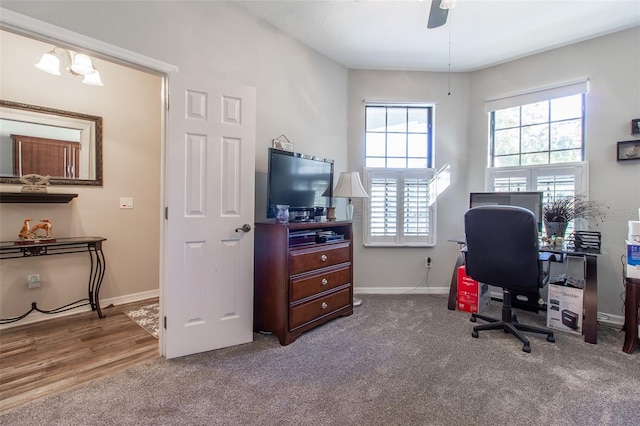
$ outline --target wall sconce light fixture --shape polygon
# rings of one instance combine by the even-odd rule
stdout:
[[[95,86],[104,86],[100,78],[99,73],[92,63],[91,58],[87,55],[81,53],[77,53],[60,47],[55,47],[51,50],[43,55],[39,63],[34,65],[39,69],[53,75],[60,76],[60,61],[63,60],[68,64],[66,70],[74,76],[84,76],[82,83]]]

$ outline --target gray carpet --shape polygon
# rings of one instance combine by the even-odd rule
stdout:
[[[51,425],[110,424],[163,425],[449,425],[638,425],[640,417],[640,353],[626,354],[621,351],[623,336],[617,329],[599,325],[599,345],[585,344],[580,336],[556,332],[556,343],[548,343],[545,338],[531,335],[532,353],[521,352],[521,342],[501,331],[482,332],[478,340],[471,337],[472,324],[467,313],[447,310],[445,296],[413,295],[362,295],[364,306],[356,308],[353,316],[340,318],[305,334],[289,346],[280,346],[275,337],[256,334],[254,343],[168,361],[159,359],[8,412],[0,416],[0,425],[47,424]],[[519,312],[520,321],[544,325],[544,315]],[[499,302],[492,302],[489,313],[499,315]]]

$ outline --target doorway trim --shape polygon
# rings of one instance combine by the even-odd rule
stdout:
[[[179,70],[177,66],[104,42],[66,29],[0,7],[0,28],[5,30],[70,49],[79,48],[88,50],[95,56],[125,66],[159,75],[165,75]]]
[[[160,218],[159,277],[159,286],[160,300],[162,300],[164,284],[165,230],[165,222],[164,211],[167,204],[166,195],[166,159],[165,155],[168,131],[168,84],[169,74],[178,72],[177,66],[92,38],[4,8],[0,7],[0,29],[40,41],[57,45],[68,49],[85,50],[95,57],[127,67],[157,75],[162,77],[161,97],[162,101],[161,132],[161,204],[158,208],[158,214]],[[163,330],[160,329],[158,351],[163,355]]]

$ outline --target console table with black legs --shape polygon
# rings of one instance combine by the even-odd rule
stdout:
[[[33,257],[87,252],[89,254],[90,268],[88,283],[88,297],[51,310],[40,309],[35,302],[32,302],[30,309],[23,314],[12,318],[0,319],[0,324],[11,323],[23,319],[33,311],[37,311],[46,314],[54,314],[70,310],[81,306],[90,305],[92,310],[97,312],[98,318],[104,318],[99,304],[99,293],[105,271],[105,259],[102,249],[102,242],[107,240],[102,237],[72,237],[68,238],[58,238],[52,242],[17,243],[13,241],[0,242],[0,259],[35,258]]]

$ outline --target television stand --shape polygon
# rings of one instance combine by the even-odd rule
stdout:
[[[282,345],[288,345],[297,339],[302,333],[339,316],[347,316],[353,314],[353,272],[352,227],[351,222],[339,221],[329,222],[308,222],[281,224],[275,223],[256,223],[255,230],[254,315],[254,330],[258,332],[271,332],[277,337]],[[333,241],[324,241],[317,236],[338,235],[343,238]]]

